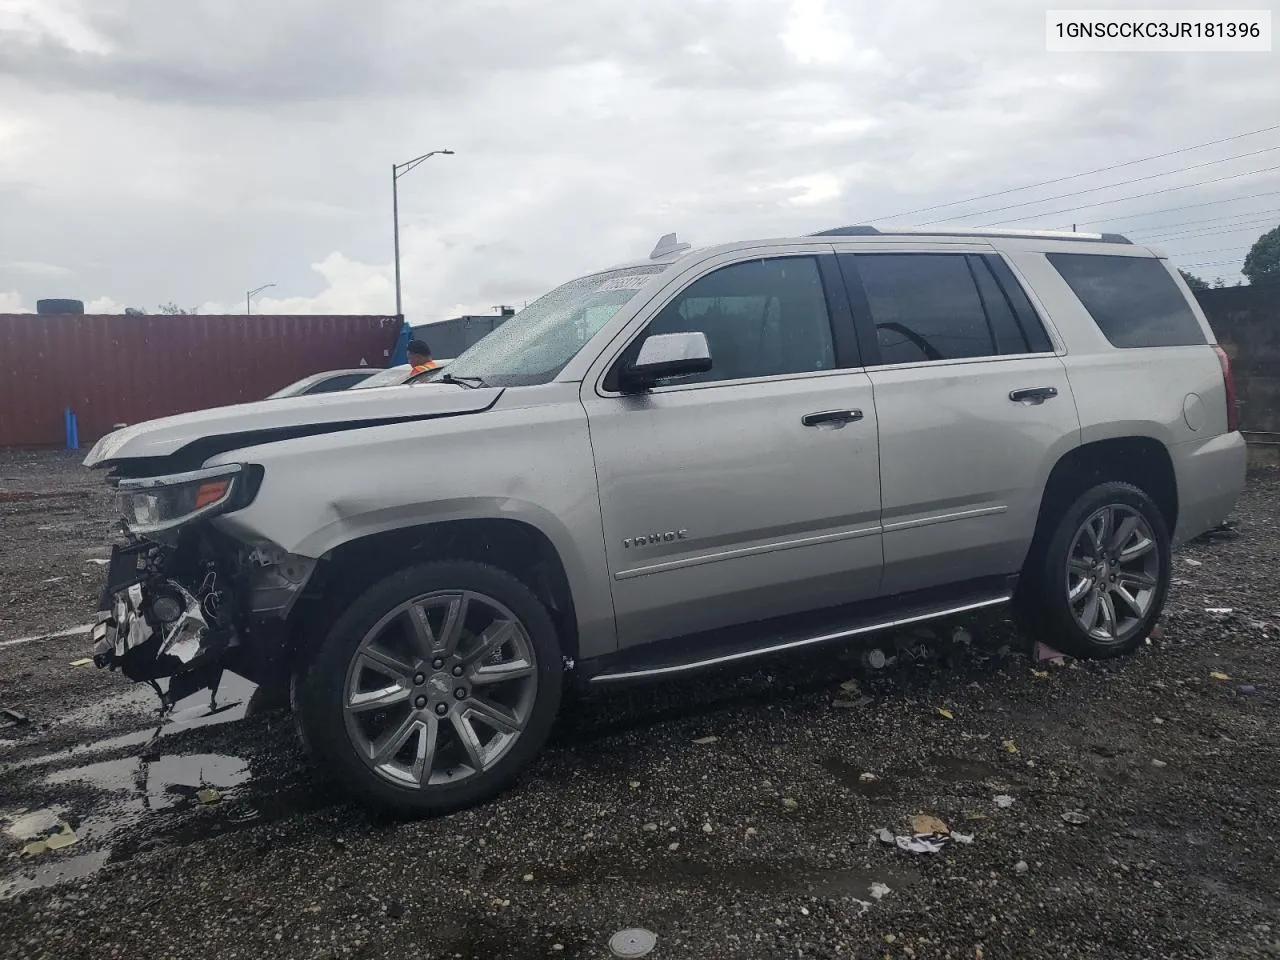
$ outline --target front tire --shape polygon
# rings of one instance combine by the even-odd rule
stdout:
[[[1145,492],[1130,484],[1109,481],[1082,493],[1060,516],[1044,546],[1029,558],[1019,599],[1020,614],[1034,636],[1066,654],[1084,658],[1107,658],[1128,654],[1141,645],[1157,621],[1166,599],[1171,575],[1171,538],[1162,512]]]
[[[545,607],[523,583],[495,567],[461,560],[423,564],[390,575],[361,594],[335,623],[296,688],[295,704],[307,747],[318,764],[360,803],[401,815],[440,815],[490,799],[510,786],[540,750],[552,727],[561,695],[562,669],[559,639]]]

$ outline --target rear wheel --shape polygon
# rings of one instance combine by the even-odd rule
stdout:
[[[510,785],[541,748],[553,723],[561,692],[562,668],[556,632],[545,609],[528,588],[505,572],[483,564],[449,561],[418,566],[389,576],[358,597],[332,628],[297,688],[296,704],[307,745],[317,761],[361,802],[405,814],[438,814],[489,799]]]
[[[1021,614],[1035,636],[1064,652],[1078,657],[1105,658],[1132,652],[1148,636],[1164,605],[1171,575],[1170,535],[1161,511],[1144,491],[1127,483],[1104,483],[1083,493],[1060,517],[1045,545],[1029,559],[1019,603]]]

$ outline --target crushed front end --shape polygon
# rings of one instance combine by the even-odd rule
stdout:
[[[251,465],[234,465],[154,477],[111,476],[121,505],[123,537],[113,548],[93,634],[93,660],[98,667],[118,669],[131,680],[151,683],[160,695],[164,709],[202,688],[216,691],[224,669],[232,669],[258,683],[264,679],[264,665],[279,657],[284,637],[284,620],[314,567],[314,561],[289,556],[268,543],[245,543],[218,530],[213,518],[251,502],[261,479],[261,470]],[[168,678],[167,689],[158,682]]]

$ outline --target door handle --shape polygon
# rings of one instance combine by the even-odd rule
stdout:
[[[1058,395],[1058,390],[1050,385],[1045,387],[1025,388],[1012,391],[1009,395],[1009,399],[1014,402],[1022,402],[1037,405]]]
[[[862,410],[837,410],[817,412],[802,416],[802,425],[807,426],[818,426],[824,424],[845,424],[859,421],[863,419]]]

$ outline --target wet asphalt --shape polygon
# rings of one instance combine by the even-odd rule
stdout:
[[[1280,957],[1280,738],[1275,720],[1280,699],[1280,471],[1258,470],[1229,527],[1182,549],[1160,635],[1132,658],[1105,663],[1037,663],[1030,639],[996,616],[893,639],[898,658],[882,671],[864,669],[857,650],[832,649],[743,671],[566,703],[550,746],[518,787],[491,804],[438,820],[397,823],[353,808],[306,763],[285,714],[259,710],[250,684],[228,675],[212,710],[206,696],[191,697],[159,725],[150,690],[89,666],[71,666],[87,652],[84,636],[26,639],[87,622],[95,602],[111,503],[66,454],[0,455],[0,711],[0,756],[0,958],[610,957],[609,937],[629,927],[656,935],[651,957],[1064,958]],[[879,830],[905,836],[923,812],[973,840],[917,855],[880,841]],[[23,855],[25,845],[54,833],[75,837],[67,846]]]

